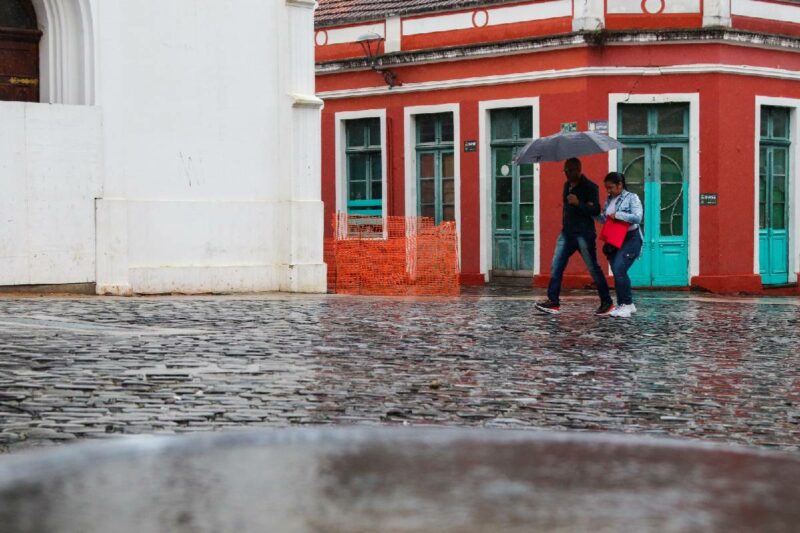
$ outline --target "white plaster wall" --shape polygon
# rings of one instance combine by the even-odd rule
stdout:
[[[93,282],[95,277],[95,234],[94,201],[101,193],[101,115],[98,108],[9,102],[0,102],[0,197],[0,285],[55,284]]]
[[[325,290],[325,266],[322,260],[323,213],[319,187],[319,102],[314,96],[313,3],[302,0],[117,0],[95,3],[96,99],[103,109],[105,156],[105,194],[97,205],[97,281],[99,293],[138,293],[285,290],[320,292]]]

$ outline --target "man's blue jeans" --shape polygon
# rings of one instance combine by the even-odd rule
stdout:
[[[548,288],[548,297],[551,302],[558,304],[564,271],[571,256],[578,250],[591,276],[595,283],[602,302],[612,302],[608,285],[597,260],[596,247],[596,234],[569,234],[562,232],[558,238],[551,269],[551,278]]]
[[[633,263],[639,256],[643,245],[641,236],[638,230],[629,231],[620,249],[609,255],[608,258],[615,280],[615,288],[618,305],[629,305],[633,303],[631,281],[628,275],[628,271],[631,267]]]

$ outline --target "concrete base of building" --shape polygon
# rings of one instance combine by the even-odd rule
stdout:
[[[591,277],[587,274],[564,274],[562,281],[562,288],[569,289],[587,289],[594,288],[594,283]],[[552,277],[550,274],[541,274],[533,276],[533,287],[538,288],[547,288]],[[610,286],[613,286],[613,277],[607,277]]]
[[[785,296],[800,295],[800,286],[794,284],[790,286],[774,287],[763,287],[760,276],[752,274],[753,275],[707,275],[691,277],[691,287],[659,287],[653,289],[684,290],[694,290],[705,291],[718,294],[732,294],[736,293],[769,295],[776,296]],[[569,289],[589,289],[594,288],[594,282],[588,274],[569,274],[564,276],[562,283],[562,288]],[[533,282],[533,288],[547,288],[551,278],[549,274],[534,275]],[[607,280],[610,287],[614,287],[614,276],[608,276]]]
[[[36,295],[40,294],[93,295],[96,293],[96,287],[94,282],[89,282],[85,283],[51,284],[18,285],[0,286],[0,294],[15,294]]]
[[[756,293],[761,292],[763,288],[760,276],[755,274],[745,274],[743,275],[705,275],[695,276],[691,278],[691,285],[692,289],[724,294],[727,293],[740,293],[745,292]]]

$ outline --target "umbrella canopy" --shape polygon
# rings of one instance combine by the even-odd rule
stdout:
[[[594,132],[570,132],[568,133],[560,133],[532,140],[522,148],[515,158],[514,163],[518,165],[528,163],[537,163],[543,161],[560,161],[579,156],[605,152],[625,146],[620,142],[607,135]]]

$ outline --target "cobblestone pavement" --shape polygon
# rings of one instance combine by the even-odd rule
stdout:
[[[639,313],[630,320],[593,317],[595,298],[587,293],[566,295],[564,313],[553,318],[534,312],[534,292],[481,290],[455,298],[420,299],[320,296],[0,299],[0,452],[85,438],[291,424],[413,424],[597,430],[671,435],[798,450],[800,439],[800,303],[797,299],[730,299],[683,293],[639,293]]]

